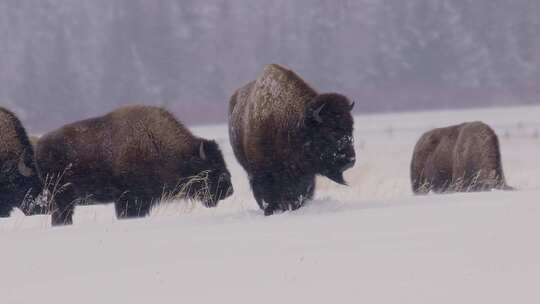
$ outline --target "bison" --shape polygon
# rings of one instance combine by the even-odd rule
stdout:
[[[27,215],[39,213],[43,213],[38,205],[34,204],[36,198],[42,190],[42,185],[37,173],[34,157],[34,151],[25,129],[19,119],[13,113],[6,109],[0,107],[0,213],[0,217],[8,217],[13,208],[19,208]]]
[[[308,200],[312,198],[315,190],[315,175],[323,175],[340,184],[346,184],[342,173],[355,165],[355,152],[353,142],[353,119],[351,112],[354,105],[347,97],[335,93],[319,94],[292,71],[276,64],[266,65],[262,74],[257,80],[249,83],[235,92],[230,100],[229,113],[229,125],[230,141],[237,159],[247,173],[254,196],[260,208],[269,216],[276,211],[294,210],[300,207]]]
[[[422,135],[414,149],[410,170],[412,189],[415,194],[425,194],[431,191],[435,193],[481,191],[496,189],[510,190],[506,183],[502,167],[498,138],[494,131],[485,123],[476,121],[431,130]]]
[[[40,175],[46,182],[46,186],[52,202],[52,225],[71,224],[74,206],[83,202],[103,203],[114,202],[117,218],[142,217],[148,215],[152,206],[166,197],[183,197],[188,199],[201,200],[206,207],[215,207],[219,201],[231,195],[233,191],[230,175],[218,145],[215,141],[203,139],[195,136],[169,112],[162,108],[149,106],[127,106],[100,117],[85,120],[66,125],[41,137],[36,145],[36,158]]]

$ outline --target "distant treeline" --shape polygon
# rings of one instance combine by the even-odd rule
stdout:
[[[0,0],[0,105],[13,109],[33,132],[41,132],[73,120],[104,113],[122,104],[137,103],[164,105],[189,124],[224,121],[227,116],[227,102],[234,90],[255,77],[265,64],[274,62],[290,66],[319,90],[344,92],[357,102],[356,111],[386,111],[532,103],[540,101],[540,38],[540,1],[532,0],[291,0],[157,0],[51,0],[29,1]]]

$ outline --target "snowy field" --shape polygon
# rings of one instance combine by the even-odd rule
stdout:
[[[540,244],[534,243],[540,228],[540,107],[514,108],[357,116],[355,122],[358,165],[346,174],[350,187],[339,186],[325,179],[318,180],[317,199],[299,211],[268,217],[263,216],[251,195],[245,174],[235,160],[228,142],[226,126],[211,126],[194,128],[196,135],[218,139],[233,177],[235,194],[212,210],[181,201],[161,205],[153,210],[151,217],[137,220],[116,221],[112,205],[77,207],[72,227],[51,228],[49,216],[25,217],[16,210],[9,219],[0,219],[0,303],[277,303],[433,303],[539,303],[540,299],[537,283],[540,278]],[[508,183],[520,191],[445,195],[413,196],[410,190],[409,164],[413,147],[421,133],[427,129],[480,119],[493,126],[500,138],[503,164]]]

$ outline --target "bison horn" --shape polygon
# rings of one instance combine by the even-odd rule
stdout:
[[[19,160],[18,165],[17,167],[20,174],[26,177],[29,177],[33,175],[33,170],[30,168],[25,164],[23,156],[25,154],[22,154]]]
[[[350,111],[352,111],[355,105],[355,102],[353,101],[350,106]]]
[[[319,123],[323,123],[323,120],[320,115],[321,110],[325,107],[325,104],[322,104],[322,105],[313,111],[313,118]]]
[[[206,160],[206,155],[204,147],[204,142],[201,142],[199,149],[199,155],[201,159]]]

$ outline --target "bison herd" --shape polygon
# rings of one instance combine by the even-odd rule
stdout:
[[[151,207],[167,198],[181,198],[200,201],[207,207],[213,207],[233,193],[231,177],[218,144],[214,141],[195,136],[166,109],[150,106],[126,106],[102,116],[68,124],[39,138],[29,137],[19,119],[8,110],[0,108],[0,217],[7,217],[13,208],[19,208],[27,215],[50,213],[53,225],[71,224],[74,209],[77,204],[114,202],[117,218],[142,217],[148,215]],[[258,78],[237,90],[229,101],[229,128],[230,142],[237,160],[247,173],[255,200],[265,215],[299,208],[314,196],[316,175],[324,176],[337,183],[345,185],[343,173],[355,165],[356,157],[353,138],[353,103],[345,96],[335,93],[319,93],[294,72],[279,65],[272,64],[265,67]],[[480,122],[472,122],[433,130],[422,135],[414,149],[411,165],[411,182],[413,192],[417,194],[500,189],[511,189],[505,182],[497,136],[490,127]]]

